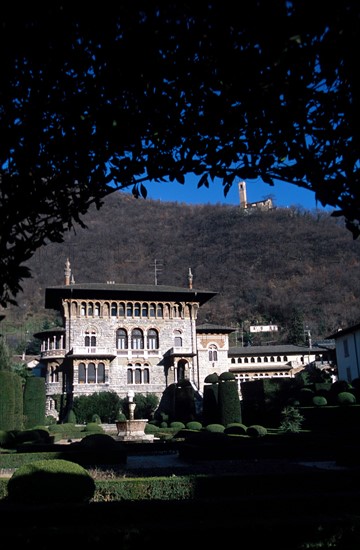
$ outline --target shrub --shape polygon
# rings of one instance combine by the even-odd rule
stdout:
[[[205,431],[215,433],[223,433],[225,429],[225,428],[223,425],[214,423],[215,424],[210,424],[205,427]]]
[[[93,414],[91,420],[92,423],[101,424],[101,419],[99,415],[97,414]]]
[[[102,426],[94,422],[90,422],[86,424],[87,425],[83,428],[83,432],[102,433],[104,433]]]
[[[338,404],[342,406],[346,406],[351,405],[356,403],[356,398],[352,393],[343,391],[345,392],[340,392],[337,396],[337,400]]]
[[[184,429],[185,428],[185,424],[183,422],[175,421],[170,423],[170,428],[180,429]]]
[[[222,372],[219,376],[219,380],[224,381],[232,381],[236,380],[234,373],[226,371],[224,372]]]
[[[160,428],[166,428],[168,427],[168,423],[164,421],[163,420],[160,424]]]
[[[224,433],[229,434],[242,435],[246,435],[247,430],[247,426],[241,423],[229,423],[225,428]]]
[[[153,422],[148,422],[145,426],[144,433],[147,435],[154,434],[158,432],[160,428],[155,424],[151,423]]]
[[[264,426],[258,425],[252,425],[247,428],[246,434],[250,436],[251,437],[262,437],[266,435],[267,435],[267,430]]]
[[[113,437],[108,434],[102,433],[94,433],[84,437],[79,444],[82,447],[89,449],[99,448],[104,449],[108,449],[116,446],[116,442]]]
[[[210,384],[214,384],[218,383],[219,377],[216,372],[211,374],[207,375],[204,380],[204,383]]]
[[[194,430],[197,431],[201,430],[203,426],[202,425],[200,422],[196,421],[191,421],[186,424],[186,428],[190,430]]]
[[[280,431],[285,432],[297,433],[300,431],[303,420],[304,422],[304,418],[298,409],[294,407],[285,407],[281,412],[281,416],[282,420],[279,429]]]
[[[319,396],[314,396],[312,400],[313,404],[318,407],[322,406],[326,406],[327,404],[327,400],[325,397],[318,395]]]
[[[8,494],[9,500],[19,503],[43,504],[52,503],[78,503],[87,502],[93,497],[95,490],[95,482],[85,468],[76,463],[60,459],[53,459],[51,460],[39,460],[24,465],[18,468],[13,474],[8,483]]]
[[[13,432],[10,431],[0,430],[0,447],[8,448],[14,445],[15,440],[15,436]]]

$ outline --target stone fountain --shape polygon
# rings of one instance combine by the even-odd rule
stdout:
[[[129,419],[116,421],[117,434],[117,438],[122,441],[153,441],[155,435],[151,434],[145,434],[144,430],[147,423],[148,419],[134,419],[134,412],[137,405],[133,402],[134,396],[134,391],[129,391],[127,395],[127,399],[129,411]]]

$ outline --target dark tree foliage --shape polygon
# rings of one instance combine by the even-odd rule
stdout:
[[[1,75],[0,96],[0,306],[13,302],[30,270],[23,265],[44,242],[61,242],[65,232],[75,224],[83,224],[82,217],[92,203],[101,208],[102,199],[116,188],[132,187],[135,196],[146,196],[146,180],[184,182],[188,172],[199,176],[199,186],[208,186],[216,177],[222,181],[225,196],[236,178],[246,180],[259,178],[271,185],[276,178],[314,191],[319,202],[334,206],[336,215],[343,216],[355,238],[359,235],[360,208],[359,163],[359,85],[357,56],[359,29],[359,3],[354,0],[336,0],[329,2],[302,0],[244,0],[236,17],[232,5],[217,0],[189,2],[124,1],[101,4],[77,5],[72,2],[50,2],[45,5],[11,4],[2,8],[0,18]]]

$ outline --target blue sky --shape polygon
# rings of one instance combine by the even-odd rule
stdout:
[[[219,204],[240,205],[238,186],[238,181],[235,181],[226,198],[224,197],[223,190],[220,180],[211,182],[209,188],[203,187],[197,189],[198,178],[192,175],[188,175],[184,184],[176,182],[145,182],[144,184],[148,193],[148,198],[165,202],[175,202],[193,204]],[[264,183],[260,180],[251,180],[246,182],[247,202],[255,202],[263,200],[268,197],[272,198],[274,206],[281,207],[291,207],[289,206],[301,207],[307,210],[315,210],[315,209],[332,211],[334,207],[328,207],[324,208],[320,203],[316,204],[314,193],[299,187],[293,184],[287,184],[283,182],[278,182],[273,186]]]

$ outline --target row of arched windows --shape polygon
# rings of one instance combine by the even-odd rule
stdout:
[[[255,362],[259,363],[263,362],[266,363],[271,362],[275,362],[275,357],[273,356],[269,357],[265,356],[264,358],[260,357],[254,358],[256,357],[247,358],[249,357],[241,358],[233,358],[231,359],[231,363],[255,363]],[[284,355],[282,359],[279,355],[278,357],[277,355],[276,362],[287,362],[289,357],[285,356]]]
[[[120,350],[133,349],[142,349],[155,350],[159,349],[159,335],[156,329],[151,328],[146,331],[138,328],[133,329],[129,334],[126,329],[120,328],[116,332],[116,349]],[[84,343],[86,347],[96,348],[97,343],[96,331],[86,331]]]
[[[145,333],[142,329],[134,328],[129,335],[126,329],[118,329],[116,333],[116,349],[129,349],[129,347],[132,349],[142,349],[155,350],[159,348],[159,337],[157,329],[148,329]]]
[[[103,362],[96,364],[94,362],[90,362],[86,364],[82,362],[78,364],[78,384],[100,384],[105,383],[105,366]]]
[[[99,302],[84,302],[86,301],[80,303],[80,316],[93,317],[97,317],[101,316],[105,317],[109,316],[119,318],[145,318],[182,317],[184,310],[182,303],[168,304],[159,303],[137,302],[114,302],[102,304]],[[79,310],[79,305],[73,301],[72,308],[73,315],[77,315]]]

